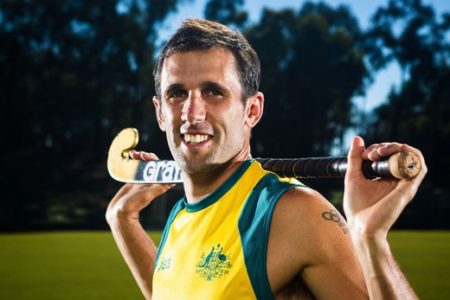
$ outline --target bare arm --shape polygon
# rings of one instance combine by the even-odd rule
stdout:
[[[111,201],[107,209],[106,215],[106,219],[111,229],[113,236],[122,255],[146,299],[150,299],[152,291],[152,282],[154,265],[157,249],[154,243],[148,236],[139,221],[139,215],[140,211],[151,203],[156,197],[170,189],[174,185],[151,185],[125,184],[117,193]],[[153,154],[133,152],[131,156],[135,159],[141,159],[148,160],[157,158]]]
[[[356,137],[353,141],[348,157],[349,161],[349,168],[345,180],[344,207],[352,239],[361,265],[368,290],[371,299],[417,299],[416,295],[398,266],[391,252],[387,239],[388,232],[405,207],[413,198],[427,171],[426,166],[420,151],[404,144],[390,143],[373,145],[366,149],[362,138]],[[400,151],[406,151],[415,153],[421,158],[422,170],[413,180],[388,180],[370,181],[364,178],[361,172],[362,159],[376,160]]]
[[[278,299],[308,299],[309,291],[317,299],[368,299],[368,295],[360,265],[354,250],[351,239],[344,219],[332,205],[318,193],[308,188],[296,188],[289,191],[281,198],[275,209],[270,230],[267,263],[268,275],[272,290]]]

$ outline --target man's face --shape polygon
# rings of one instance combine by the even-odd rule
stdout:
[[[182,52],[176,53],[165,59],[161,74],[161,101],[154,99],[160,127],[166,134],[170,150],[176,161],[185,172],[191,173],[228,162],[249,146],[250,129],[253,125],[248,122],[248,113],[252,110],[243,105],[242,97],[242,90],[234,57],[230,51],[220,48],[214,48],[209,50]]]

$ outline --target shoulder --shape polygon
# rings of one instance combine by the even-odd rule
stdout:
[[[280,199],[274,211],[272,222],[272,227],[275,234],[279,233],[281,238],[286,240],[293,247],[301,247],[305,254],[313,253],[318,254],[322,251],[327,251],[327,246],[343,240],[346,242],[350,241],[347,231],[345,220],[334,206],[319,193],[312,189],[304,187],[298,187],[287,190]],[[283,228],[282,232],[276,229]],[[289,238],[290,237],[295,237],[295,239]]]
[[[278,202],[275,208],[271,228],[275,229],[280,228],[284,229],[279,233],[281,237],[287,236],[284,233],[288,232],[290,237],[297,237],[296,241],[305,248],[304,242],[307,241],[309,245],[313,246],[329,236],[336,236],[343,237],[345,234],[345,221],[333,205],[328,201],[318,192],[312,189],[304,187],[295,187],[285,192]],[[275,234],[279,231],[273,231]]]
[[[295,228],[297,230],[304,228],[310,230],[318,227],[319,223],[318,222],[323,220],[322,214],[331,210],[336,210],[334,206],[328,201],[318,192],[312,189],[305,187],[296,187],[288,190],[281,196],[275,209],[273,221],[283,224],[291,228]]]
[[[318,209],[326,208],[332,206],[320,193],[313,189],[306,187],[301,186],[297,186],[286,191],[280,199],[279,204],[277,207],[279,211],[280,210],[288,209],[291,210],[295,207],[295,214],[301,213],[305,213],[307,215],[305,210]]]
[[[345,221],[332,204],[327,201],[321,194],[312,189],[304,187],[296,187],[286,191],[279,200],[274,211],[270,228],[268,254],[269,272],[273,282],[281,280],[279,286],[282,286],[295,276],[302,272],[306,267],[317,265],[336,260],[340,249],[344,251],[351,251],[351,239],[346,233]]]
[[[303,283],[319,298],[329,298],[336,294],[345,295],[360,295],[363,299],[365,295],[365,285],[361,270],[354,250],[350,236],[347,231],[345,221],[333,205],[317,192],[311,189],[301,187],[296,187],[285,192],[278,202],[275,208],[270,229],[267,264],[269,280],[274,293],[278,293],[293,282]]]

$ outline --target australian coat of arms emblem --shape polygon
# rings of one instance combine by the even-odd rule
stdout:
[[[217,246],[213,246],[211,250],[208,254],[203,253],[200,261],[196,266],[196,272],[203,278],[208,281],[219,278],[223,275],[228,273],[228,270],[232,267],[232,263],[230,261],[230,255],[222,254],[223,248],[219,243]]]

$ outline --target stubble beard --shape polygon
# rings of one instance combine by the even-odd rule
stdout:
[[[180,167],[186,174],[193,175],[197,173],[205,173],[212,170],[217,163],[214,163],[214,153],[207,153],[207,155],[203,155],[195,158],[195,155],[190,154],[189,156],[184,153],[179,153],[178,158],[175,158]]]
[[[217,149],[210,149],[208,152],[195,150],[183,149],[183,142],[180,137],[180,140],[176,141],[173,138],[171,143],[168,136],[168,140],[170,151],[174,159],[184,173],[191,175],[197,173],[202,173],[211,169],[214,164],[214,159]]]
[[[227,166],[230,162],[240,151],[243,145],[240,147],[229,147],[226,142],[225,143],[216,147],[211,147],[207,153],[199,153],[194,150],[190,153],[186,153],[180,149],[181,145],[176,149],[170,149],[175,160],[182,170],[185,173],[189,175],[202,175],[215,174]]]

